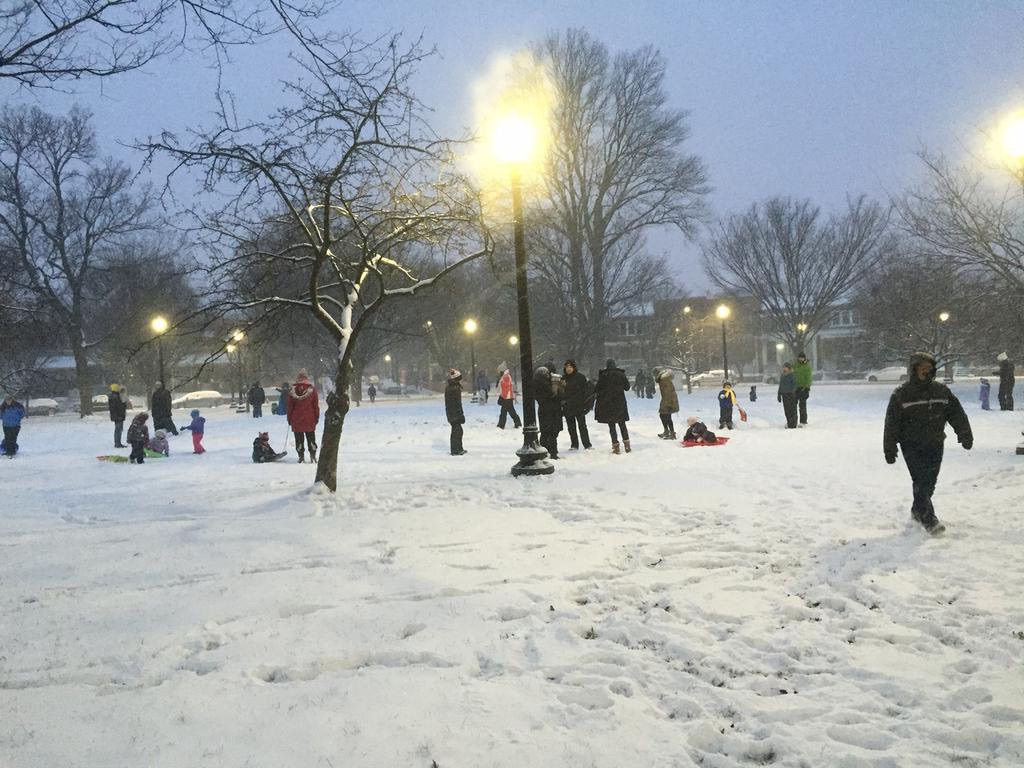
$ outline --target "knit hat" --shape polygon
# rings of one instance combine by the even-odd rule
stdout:
[[[614,359],[610,358],[606,360],[606,368],[609,369],[613,369],[617,367]]]
[[[800,352],[797,356],[797,360],[806,360],[807,358],[806,354],[804,352]]]
[[[110,391],[116,393],[120,391],[121,389],[121,385],[119,384],[114,383],[110,385]]]
[[[149,416],[148,412],[143,411],[136,415],[133,420],[134,421],[142,422],[147,420]]]
[[[309,379],[308,373],[306,369],[302,368],[298,373],[297,378],[296,376],[296,381],[308,381]]]
[[[162,439],[166,437],[166,431],[162,429],[158,429],[155,433],[155,436]]]
[[[200,413],[199,409],[193,409],[190,413],[191,418],[196,418],[200,416]]]
[[[687,418],[686,422],[688,426],[692,426],[700,421],[699,420],[696,416],[692,416]]]
[[[261,441],[268,441],[269,439],[269,433],[267,432],[260,432],[257,438]]]
[[[1008,356],[1006,352],[1005,351],[996,356],[997,361],[1002,362],[1007,360]]]
[[[461,381],[462,377],[461,372],[454,368],[450,368],[448,374],[448,381],[452,382],[457,381]]]
[[[732,387],[732,385],[730,381],[724,381],[723,384],[723,388],[726,387]]]

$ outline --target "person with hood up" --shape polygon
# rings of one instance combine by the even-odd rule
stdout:
[[[127,438],[128,442],[131,447],[131,452],[129,456],[129,463],[144,464],[145,452],[145,448],[149,440],[149,430],[146,423],[149,417],[149,413],[143,412],[135,416],[127,432]]]
[[[368,387],[367,392],[371,404],[375,403],[377,392],[376,386],[371,382]]]
[[[608,425],[612,443],[612,453],[620,454],[620,445],[617,430],[621,433],[624,448],[626,453],[632,452],[626,424],[629,420],[629,416],[625,393],[630,390],[630,383],[624,371],[617,367],[613,359],[608,359],[604,370],[600,371],[595,389],[596,400],[595,409],[595,421]]]
[[[277,461],[284,457],[287,452],[275,452],[269,444],[269,432],[260,432],[253,442],[252,459],[253,463],[268,463]]]
[[[992,374],[999,377],[998,401],[1000,406],[1000,410],[1009,411],[1014,410],[1014,403],[1013,392],[1015,385],[1015,365],[1009,360],[1006,352],[1002,352],[996,357],[999,364],[999,369]]]
[[[172,420],[172,399],[171,392],[166,389],[163,382],[157,382],[156,388],[151,396],[150,401],[154,429],[163,429],[177,436],[178,431]]]
[[[557,441],[558,435],[562,428],[562,409],[561,400],[552,377],[552,373],[545,365],[536,369],[534,379],[534,395],[537,406],[537,415],[540,443],[548,452],[548,457],[552,459],[559,459]]]
[[[457,369],[451,368],[448,373],[445,392],[445,405],[446,417],[451,427],[450,438],[450,452],[452,456],[464,455],[468,452],[463,448],[463,440],[465,417],[462,404],[462,374]]]
[[[990,398],[991,384],[987,378],[982,377],[980,380],[979,399],[983,410],[990,410]]]
[[[513,380],[509,369],[506,365],[498,383],[499,394],[498,403],[501,409],[497,425],[498,428],[504,430],[507,422],[507,417],[511,416],[515,428],[519,429],[522,425],[521,420],[515,408],[515,393]]]
[[[778,402],[783,404],[786,421],[786,429],[792,429],[797,428],[798,424],[797,388],[795,375],[791,364],[787,362],[783,364],[779,384],[777,398]]]
[[[945,529],[935,515],[932,499],[942,462],[946,423],[953,427],[959,442],[966,451],[973,447],[973,437],[968,418],[960,402],[945,385],[935,382],[936,364],[934,357],[926,353],[917,353],[911,357],[908,369],[908,379],[893,392],[886,412],[883,442],[884,457],[888,464],[896,463],[898,445],[911,476],[913,490],[912,519],[922,524],[928,532],[939,533]]]
[[[646,389],[646,381],[647,375],[642,367],[638,369],[633,381],[633,389],[637,399],[644,397]]]
[[[281,386],[277,388],[279,392],[276,415],[287,415],[287,404],[291,386],[289,382],[283,382]]]
[[[264,390],[257,380],[249,390],[247,394],[247,399],[252,409],[252,414],[253,418],[262,418],[262,407],[266,399],[266,395]]]
[[[672,415],[679,411],[679,405],[678,396],[674,384],[673,372],[667,368],[654,369],[654,376],[660,391],[659,415],[664,429],[657,437],[668,440],[676,440],[676,435]]]
[[[161,456],[165,457],[169,457],[169,444],[166,437],[166,431],[158,428],[155,432],[154,437],[149,440],[146,446],[147,457],[154,458]]]
[[[717,443],[717,436],[712,432],[708,430],[707,426],[696,417],[692,416],[687,419],[688,428],[683,438],[683,443],[704,444],[712,445]]]
[[[575,360],[569,359],[564,363],[562,380],[564,391],[562,403],[562,408],[570,438],[570,450],[579,450],[581,442],[584,449],[591,449],[592,447],[586,422],[586,414],[588,410],[588,400],[591,393],[589,383],[586,377],[579,371]]]
[[[114,432],[115,448],[123,448],[127,447],[122,441],[123,427],[129,405],[127,394],[122,386],[116,383],[112,383],[108,395],[108,410],[110,415],[110,419],[114,424]]]
[[[2,421],[3,435],[3,452],[8,458],[13,458],[17,452],[19,446],[17,441],[23,419],[26,415],[26,410],[23,404],[14,399],[13,395],[7,394],[0,406],[0,421]]]
[[[311,462],[315,463],[317,447],[315,432],[319,419],[319,399],[317,391],[309,379],[306,369],[301,369],[288,394],[287,405],[287,418],[293,432],[299,463],[304,463],[305,447],[308,446]]]
[[[797,362],[793,369],[796,389],[795,396],[799,413],[799,426],[804,426],[808,423],[807,412],[807,402],[813,379],[813,370],[805,354],[802,352],[797,355]]]
[[[733,420],[733,408],[738,405],[736,396],[730,381],[725,381],[722,390],[718,393],[718,398],[720,409],[720,420],[719,429],[726,428],[730,430],[734,429]]]
[[[193,454],[201,454],[206,452],[202,444],[205,432],[205,427],[206,419],[200,415],[199,409],[193,409],[190,413],[191,421],[189,425],[182,428],[184,430],[188,430],[192,432]]]
[[[483,369],[480,369],[477,373],[475,385],[479,397],[479,401],[484,405],[488,401],[490,388],[490,383],[489,378]]]

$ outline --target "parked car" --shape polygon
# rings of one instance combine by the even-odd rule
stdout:
[[[48,398],[34,398],[28,401],[26,412],[27,416],[35,416],[39,415],[48,416],[55,414],[60,410],[58,402],[56,400]]]
[[[230,402],[230,398],[215,390],[201,390],[182,395],[172,400],[172,407],[185,409],[188,408],[196,408],[211,407],[225,404]]]
[[[864,375],[864,379],[869,382],[904,382],[908,377],[906,365],[895,365],[868,371]]]
[[[696,374],[691,377],[691,385],[696,386],[705,386],[720,387],[724,381],[729,380],[736,384],[738,381],[735,372],[731,372],[731,378],[727,378],[723,369],[715,369],[705,372]]]

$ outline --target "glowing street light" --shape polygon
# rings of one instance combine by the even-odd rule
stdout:
[[[724,376],[727,381],[729,378],[729,374],[727,348],[727,341],[726,320],[731,316],[731,309],[725,304],[720,304],[716,310],[716,315],[721,321],[722,336],[723,366]]]
[[[511,182],[513,220],[521,383],[523,400],[523,446],[517,451],[518,461],[512,468],[512,476],[550,474],[554,472],[554,465],[547,460],[547,451],[539,445],[533,386],[533,364],[528,295],[528,289],[522,195],[522,173],[540,154],[541,125],[521,112],[510,112],[501,116],[495,123],[490,139],[491,154],[497,163],[507,168]]]
[[[1018,162],[1024,161],[1024,111],[1013,116],[1006,121],[1003,127],[1002,136],[1002,147],[1007,156]]]
[[[392,357],[389,353],[384,356],[384,361],[388,363],[392,362]]]
[[[150,327],[157,335],[158,361],[160,381],[166,386],[165,376],[164,359],[162,347],[162,340],[163,334],[165,334],[169,327],[169,323],[167,319],[162,316],[158,315],[153,317],[150,323]]]
[[[511,335],[508,339],[509,345],[514,347],[519,344],[519,338],[515,335]]]
[[[939,312],[938,318],[940,322],[944,323],[948,321],[950,317],[950,313],[946,311]]]
[[[688,315],[692,312],[692,308],[688,305],[687,305],[683,307],[683,311],[684,315]]]
[[[781,342],[777,342],[775,346],[776,350],[781,353],[785,348],[785,344]]]
[[[241,342],[245,337],[245,333],[241,330],[235,330],[232,334],[232,339],[236,342]]]
[[[478,329],[478,324],[474,319],[470,318],[465,321],[463,328],[469,338],[470,343],[471,361],[471,384],[474,394],[474,402],[477,402],[476,397],[477,386],[476,381],[476,365],[475,356],[474,337]]]
[[[806,332],[808,328],[807,323],[803,322],[799,322],[796,327],[798,331],[802,334]]]

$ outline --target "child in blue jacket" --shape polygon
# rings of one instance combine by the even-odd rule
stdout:
[[[3,453],[12,459],[18,450],[17,438],[20,431],[21,423],[26,414],[26,409],[22,404],[14,399],[13,395],[7,395],[0,407],[0,419],[2,423],[4,437],[2,447]]]
[[[192,441],[195,454],[201,454],[205,452],[202,444],[205,428],[206,419],[200,415],[199,409],[193,409],[190,413],[192,420],[190,424],[181,428],[183,430],[190,430],[192,434]]]
[[[735,393],[730,382],[726,381],[723,385],[723,388],[718,395],[718,399],[720,408],[720,421],[719,428],[726,428],[730,430],[734,429],[733,420],[733,408],[737,405],[737,401]]]

